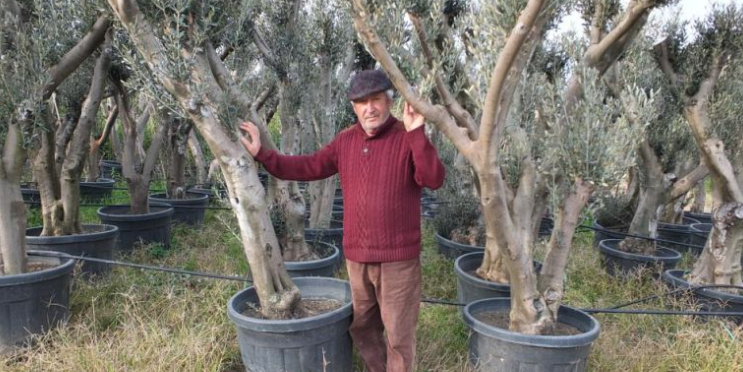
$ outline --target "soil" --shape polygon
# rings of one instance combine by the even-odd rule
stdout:
[[[265,320],[269,319],[274,320],[290,320],[307,318],[331,312],[343,306],[343,302],[334,299],[322,298],[303,298],[291,314],[285,317],[266,317],[261,312],[260,305],[251,303],[243,310],[242,315],[247,317]]]
[[[485,229],[481,226],[474,226],[470,227],[459,227],[451,231],[451,240],[461,244],[464,244],[474,246],[485,246],[486,240]]]
[[[619,249],[626,252],[639,254],[646,255],[655,255],[656,249],[655,242],[643,239],[631,238],[628,237],[618,244]]]
[[[474,315],[474,317],[485,324],[502,329],[508,329],[509,319],[509,313],[490,311],[485,311]],[[577,335],[583,333],[582,331],[568,324],[558,322],[552,329],[542,335],[555,336],[562,336]]]

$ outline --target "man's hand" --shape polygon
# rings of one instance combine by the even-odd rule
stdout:
[[[250,121],[241,123],[239,128],[244,132],[248,134],[250,138],[244,136],[240,138],[242,143],[249,153],[254,157],[257,155],[261,148],[260,132],[257,126]]]
[[[419,127],[424,124],[424,117],[415,111],[415,109],[407,102],[404,103],[403,121],[406,131],[410,132],[411,131]]]

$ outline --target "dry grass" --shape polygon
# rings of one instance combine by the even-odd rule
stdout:
[[[108,278],[91,283],[77,282],[73,293],[71,318],[66,327],[61,327],[38,340],[35,346],[10,359],[0,360],[0,371],[242,371],[235,330],[225,314],[228,298],[241,288],[241,283],[201,279],[122,268],[117,268]],[[685,317],[634,315],[599,315],[601,334],[591,353],[589,371],[743,371],[743,329],[719,320],[698,321]],[[245,275],[247,266],[239,243],[231,230],[235,227],[228,212],[209,212],[206,227],[200,231],[184,228],[175,229],[173,249],[166,251],[156,248],[139,251],[130,260],[230,275]],[[609,306],[666,290],[654,280],[637,277],[622,281],[610,278],[600,268],[597,253],[590,246],[591,233],[578,235],[569,269],[566,302],[576,307],[596,308]],[[423,304],[418,329],[418,371],[471,372],[467,359],[467,331],[455,307]],[[430,228],[426,228],[424,242],[424,296],[433,298],[456,299],[456,284],[451,262],[436,254]],[[682,306],[683,302],[668,299],[653,302],[643,306],[658,308]],[[345,277],[343,270],[338,276]]]

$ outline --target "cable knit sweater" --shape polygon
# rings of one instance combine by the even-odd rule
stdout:
[[[344,200],[344,228],[343,247],[346,258],[352,261],[366,263],[401,261],[417,258],[421,251],[420,200],[422,187],[437,189],[443,184],[445,169],[438,157],[437,152],[425,135],[423,126],[407,132],[402,122],[391,116],[371,137],[366,133],[358,122],[338,134],[331,143],[311,155],[289,156],[262,147],[255,159],[262,163],[267,171],[280,179],[303,181],[323,179],[339,173]]]

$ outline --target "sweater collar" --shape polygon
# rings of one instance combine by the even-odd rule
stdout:
[[[368,135],[364,130],[359,121],[357,121],[355,126],[358,132],[362,134],[365,139],[370,139],[380,137],[384,133],[398,121],[394,116],[390,114],[388,118],[372,135]]]

